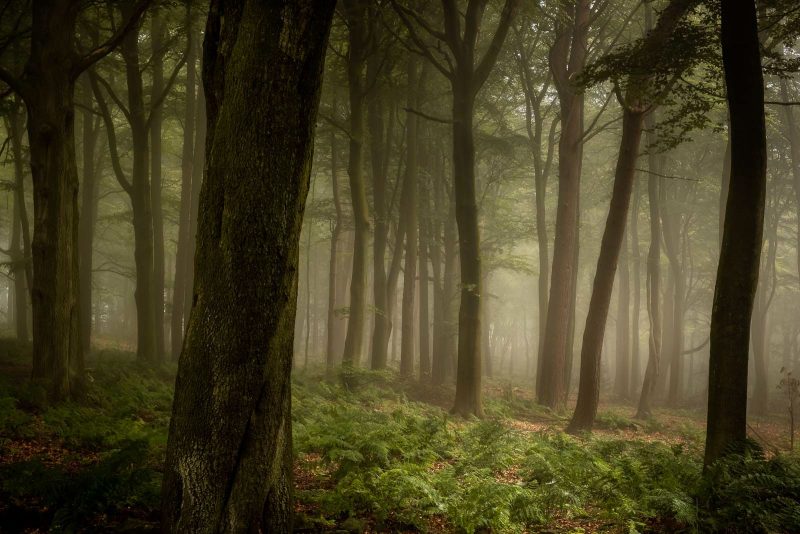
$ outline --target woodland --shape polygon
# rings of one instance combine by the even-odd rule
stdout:
[[[800,533],[800,454],[795,446],[800,380],[800,4],[790,0],[0,0],[0,532],[117,532],[246,533],[332,532],[563,533]]]

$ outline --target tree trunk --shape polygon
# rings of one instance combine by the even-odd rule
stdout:
[[[474,415],[483,416],[481,380],[482,363],[481,358],[481,280],[480,241],[475,186],[475,154],[473,126],[474,95],[469,78],[453,82],[453,151],[455,214],[458,230],[459,254],[461,277],[461,297],[458,324],[458,356],[456,394],[453,412],[463,416]]]
[[[83,79],[84,108],[82,112],[82,135],[83,133],[81,200],[81,216],[79,224],[79,243],[80,271],[79,275],[81,291],[80,296],[80,322],[81,346],[84,353],[89,353],[91,346],[92,318],[92,294],[93,242],[94,232],[97,216],[98,192],[99,187],[97,174],[95,170],[95,153],[99,130],[99,126],[95,122],[95,113],[93,109],[91,83],[86,75]]]
[[[207,123],[206,113],[207,105],[205,100],[204,83],[199,83],[196,104],[197,113],[195,123],[196,128],[193,152],[191,200],[190,205],[189,223],[188,260],[186,266],[184,309],[184,330],[188,329],[188,320],[196,298],[193,290],[194,286],[196,251],[200,196],[204,175]]]
[[[730,184],[725,213],[737,215],[725,219],[712,315],[710,340],[709,389],[705,462],[707,466],[742,443],[746,437],[748,355],[751,316],[758,279],[761,253],[766,182],[766,134],[764,111],[764,88],[758,34],[756,7],[752,2],[722,2],[722,50],[731,128],[731,169]]]
[[[291,532],[292,502],[292,457],[290,375],[296,302],[299,237],[312,159],[314,130],[328,32],[334,9],[334,1],[212,1],[206,33],[204,82],[208,88],[208,164],[201,200],[194,292],[196,296],[179,365],[168,445],[162,498],[163,530],[171,532]],[[247,291],[231,291],[246,284]]]
[[[71,373],[80,381],[83,372],[79,325],[78,181],[74,142],[74,102],[75,74],[74,69],[75,9],[68,0],[52,3],[34,3],[33,7],[31,53],[25,69],[28,81],[24,99],[27,105],[29,145],[34,201],[34,230],[32,244],[33,281],[31,290],[33,325],[33,378],[48,380],[50,397],[57,402],[70,395],[72,388]]]
[[[599,396],[600,362],[606,323],[612,292],[617,263],[624,238],[630,200],[636,173],[636,163],[639,153],[639,146],[643,124],[643,112],[633,111],[626,107],[623,111],[623,128],[612,196],[603,236],[583,338],[578,399],[573,417],[568,427],[568,431],[591,430],[596,415]]]
[[[154,351],[153,360],[159,362],[164,360],[165,343],[164,334],[165,256],[164,243],[164,220],[162,204],[162,124],[163,118],[162,105],[157,103],[164,88],[163,60],[165,52],[164,35],[166,30],[164,21],[159,11],[155,11],[152,16],[151,38],[152,54],[151,61],[153,72],[151,95],[150,130],[151,170],[151,194],[153,241],[153,274],[152,287],[153,297]]]
[[[348,27],[348,47],[347,70],[350,108],[350,137],[348,171],[354,224],[353,264],[350,291],[350,300],[348,324],[343,355],[343,364],[358,366],[362,355],[366,313],[366,267],[369,232],[368,210],[362,164],[364,133],[364,121],[363,112],[365,92],[363,69],[366,57],[366,5],[358,0],[344,0],[344,12]]]
[[[641,294],[641,255],[639,241],[639,232],[638,228],[641,197],[640,190],[640,179],[636,179],[634,186],[633,201],[630,224],[631,244],[631,261],[633,284],[633,297],[631,351],[631,369],[628,388],[629,396],[635,395],[641,378],[640,335],[639,326]]]
[[[536,382],[542,387],[536,391],[538,402],[552,408],[562,407],[565,400],[565,375],[568,346],[570,317],[575,297],[573,290],[578,242],[578,233],[580,182],[584,130],[583,123],[584,95],[573,87],[569,80],[570,76],[583,69],[586,57],[590,9],[588,0],[577,0],[573,3],[564,0],[562,8],[568,15],[569,24],[561,24],[557,38],[550,55],[550,66],[559,96],[561,123],[561,132],[558,149],[559,186],[552,270],[547,312],[547,324],[544,335],[541,369],[541,379]]]
[[[139,58],[139,31],[137,27],[124,38],[121,47],[121,52],[125,63],[132,144],[132,166],[129,192],[133,214],[134,252],[134,259],[136,270],[136,283],[135,296],[137,311],[137,359],[143,362],[154,363],[156,359],[155,313],[153,276],[154,254],[154,237],[149,169],[151,165],[142,73]],[[123,7],[123,15],[131,8],[130,4]]]
[[[185,302],[190,295],[187,286],[187,264],[194,260],[189,256],[190,240],[195,239],[190,234],[190,224],[192,193],[192,180],[194,160],[194,149],[196,106],[195,100],[197,44],[192,22],[191,2],[186,10],[187,45],[185,109],[183,127],[183,138],[181,160],[181,189],[178,230],[173,287],[171,330],[171,357],[177,359],[182,348],[186,320],[189,318],[184,316]]]
[[[338,342],[337,335],[340,330],[337,326],[340,321],[336,316],[336,311],[338,299],[338,255],[337,257],[342,223],[342,210],[339,198],[338,173],[338,157],[335,132],[331,129],[330,137],[332,197],[335,209],[335,219],[331,230],[329,271],[328,302],[326,329],[326,372],[329,378],[332,377],[336,361]]]
[[[448,304],[445,299],[444,280],[442,220],[441,213],[445,212],[444,173],[442,158],[437,157],[433,185],[433,204],[434,208],[430,215],[432,231],[429,242],[433,279],[433,346],[431,376],[431,383],[438,386],[444,383],[446,379],[448,366],[447,339],[448,334],[446,321]]]
[[[430,325],[429,310],[429,273],[428,268],[429,254],[430,214],[429,194],[427,184],[421,184],[420,198],[421,214],[419,218],[419,340],[419,375],[421,381],[426,382],[430,381],[431,369]]]
[[[10,258],[12,263],[14,314],[16,335],[17,339],[26,342],[30,339],[28,318],[31,281],[30,235],[24,190],[24,157],[22,144],[24,131],[24,109],[20,100],[16,96],[13,107],[9,113],[8,127],[14,164],[14,200],[12,218],[12,234],[10,246]]]
[[[619,270],[618,274],[619,280],[616,327],[615,392],[620,399],[627,399],[629,395],[630,371],[630,312],[630,274],[628,256],[627,233],[623,238],[619,258]]]
[[[402,328],[400,366],[400,377],[409,378],[414,375],[415,346],[414,316],[415,306],[415,295],[417,286],[416,273],[418,258],[418,230],[419,226],[418,215],[418,119],[416,114],[408,112],[406,119],[406,170],[403,186],[403,210],[405,217],[405,250],[402,307]],[[418,80],[418,62],[412,53],[407,63],[407,108],[416,110],[417,104],[416,92]]]
[[[388,343],[391,330],[391,311],[388,306],[388,294],[386,264],[386,254],[389,225],[389,217],[386,191],[387,187],[387,173],[388,153],[391,149],[390,137],[393,124],[385,133],[384,120],[384,107],[381,102],[385,95],[376,91],[370,100],[368,106],[368,125],[370,137],[374,216],[373,277],[373,297],[375,310],[370,361],[372,369],[383,369],[387,366]],[[378,54],[372,54],[368,61],[368,79],[376,79],[382,63]]]

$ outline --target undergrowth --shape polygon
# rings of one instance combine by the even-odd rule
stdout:
[[[800,532],[800,463],[790,455],[767,459],[756,447],[743,457],[721,461],[704,478],[701,474],[702,435],[688,427],[673,433],[681,438],[669,444],[649,433],[667,431],[656,422],[634,423],[621,413],[603,412],[597,425],[606,429],[598,435],[574,437],[563,433],[562,417],[514,395],[487,397],[487,419],[467,421],[452,417],[439,407],[410,399],[443,399],[449,391],[396,380],[394,374],[349,370],[329,383],[316,374],[295,376],[293,392],[294,447],[297,460],[297,528],[309,532],[332,530],[487,532],[581,532],[580,528],[617,532]],[[174,368],[150,369],[136,365],[130,355],[106,352],[92,359],[86,393],[80,401],[50,406],[41,387],[10,373],[0,373],[0,525],[60,532],[157,529],[159,490],[172,393]],[[6,347],[0,339],[0,364],[6,370],[24,358],[24,347]],[[532,431],[517,421],[549,421],[543,431]]]

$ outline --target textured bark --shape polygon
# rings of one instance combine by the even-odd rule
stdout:
[[[539,403],[554,408],[563,406],[565,399],[566,364],[571,317],[575,298],[573,288],[578,266],[575,260],[577,255],[580,183],[584,128],[583,124],[584,96],[570,82],[571,77],[583,69],[586,59],[590,8],[588,0],[563,0],[561,8],[567,23],[560,23],[556,41],[550,52],[550,67],[559,96],[561,127],[558,149],[558,197],[552,271],[542,354],[541,372],[538,381],[537,398]]]
[[[91,346],[92,318],[92,297],[93,239],[97,215],[98,193],[99,186],[98,181],[99,176],[95,168],[95,154],[99,130],[99,126],[96,122],[91,87],[88,76],[84,76],[83,85],[84,107],[82,111],[82,160],[81,207],[79,227],[80,285],[80,324],[81,346],[84,353],[89,353]]]
[[[416,114],[408,112],[406,118],[406,169],[403,185],[403,203],[402,208],[405,218],[405,246],[402,309],[402,329],[400,363],[400,373],[402,377],[409,378],[414,374],[415,346],[415,297],[417,286],[416,279],[418,255],[418,146],[418,118]],[[417,95],[418,62],[412,53],[408,58],[407,71],[407,109],[417,109]]]
[[[189,257],[190,240],[195,239],[190,234],[190,225],[193,169],[196,108],[195,98],[196,90],[196,74],[197,42],[194,31],[191,4],[188,2],[186,15],[187,33],[187,68],[185,86],[185,106],[181,160],[181,188],[178,229],[178,235],[173,283],[172,311],[170,328],[171,332],[171,357],[177,359],[181,350],[185,329],[185,324],[188,317],[184,317],[185,301],[190,293],[187,289],[187,264],[193,260]]]
[[[607,317],[610,304],[618,258],[624,237],[631,194],[636,174],[636,163],[638,156],[644,117],[642,111],[633,111],[626,106],[623,112],[623,128],[612,196],[601,245],[589,308],[584,331],[581,357],[580,378],[577,403],[568,431],[573,432],[591,429],[596,415],[599,396],[600,362]]]
[[[163,528],[166,532],[291,532],[292,490],[290,379],[297,287],[298,243],[312,160],[314,130],[328,32],[335,2],[317,0],[212,2],[206,30],[204,80],[208,96],[208,158],[202,194],[196,259],[195,300],[179,365],[168,445],[162,498]]]
[[[725,213],[737,215],[725,219],[711,322],[708,406],[705,465],[710,464],[742,443],[746,438],[748,353],[752,308],[758,281],[762,239],[766,181],[766,132],[764,112],[764,87],[759,46],[756,7],[754,3],[726,1],[722,3],[722,19],[721,42],[731,129],[731,169],[730,184]]]
[[[350,132],[348,171],[354,226],[353,266],[350,288],[350,298],[348,324],[342,360],[344,364],[357,366],[361,362],[366,316],[367,258],[367,250],[369,238],[369,217],[363,171],[364,116],[365,82],[363,73],[366,60],[367,30],[367,14],[366,3],[361,0],[343,0],[343,11],[348,27],[348,42],[347,73],[350,109],[349,127]]]
[[[33,20],[31,54],[26,69],[29,85],[24,97],[28,112],[28,131],[34,199],[34,231],[32,245],[33,274],[32,297],[33,323],[33,377],[49,380],[50,395],[55,401],[67,397],[71,392],[70,366],[80,359],[78,292],[78,181],[74,147],[74,95],[75,79],[72,69],[72,59],[76,12],[67,0],[53,5],[38,3],[33,6]]]
[[[166,28],[159,11],[154,11],[151,21],[151,39],[152,53],[151,57],[152,75],[150,125],[150,184],[153,242],[152,294],[154,337],[154,361],[163,361],[165,350],[165,331],[164,308],[165,278],[164,221],[162,203],[162,126],[163,118],[162,105],[158,102],[165,87],[163,68],[165,49],[164,41]]]

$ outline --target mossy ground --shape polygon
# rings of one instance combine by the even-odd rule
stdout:
[[[661,411],[649,422],[631,420],[632,408],[623,404],[603,407],[594,434],[573,437],[564,433],[565,417],[537,406],[528,390],[500,382],[486,386],[486,419],[465,421],[447,414],[452,390],[398,381],[394,374],[352,371],[326,383],[319,371],[295,372],[293,397],[297,531],[408,532],[704,532],[715,530],[750,532],[800,531],[800,468],[792,455],[765,456],[757,447],[744,460],[719,466],[708,479],[701,476],[703,420],[692,411]],[[105,350],[91,355],[88,390],[81,400],[51,407],[42,388],[28,381],[29,347],[5,340],[0,344],[0,532],[35,531],[155,531],[158,527],[159,490],[175,369],[169,365],[153,370],[136,365],[130,353]]]

